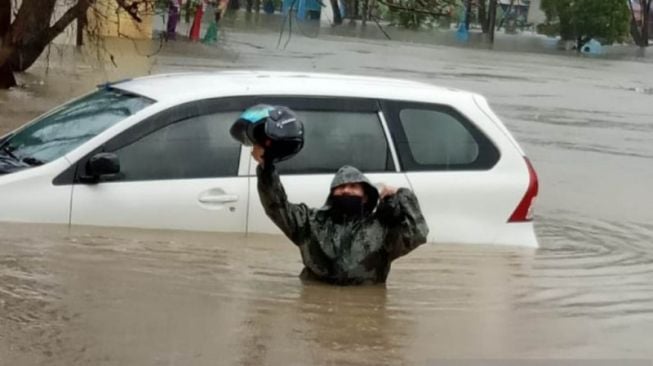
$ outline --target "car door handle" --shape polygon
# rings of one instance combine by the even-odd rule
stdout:
[[[238,201],[239,197],[236,195],[232,195],[226,194],[214,195],[208,194],[199,197],[199,202],[206,204],[220,204],[225,203],[234,202]]]

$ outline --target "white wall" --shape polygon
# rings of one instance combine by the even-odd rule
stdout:
[[[540,8],[541,0],[531,0],[528,16],[528,21],[529,23],[538,24],[543,23],[546,21],[546,17],[544,13]]]

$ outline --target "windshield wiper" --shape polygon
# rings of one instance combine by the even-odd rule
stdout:
[[[5,153],[6,155],[19,162],[25,163],[30,166],[37,166],[45,164],[47,162],[31,157],[25,157],[21,158],[14,154],[15,147],[10,145],[11,139],[15,134],[11,134],[3,138],[5,139],[0,140],[0,151]]]
[[[45,162],[41,160],[32,157],[28,157],[20,158],[15,154],[13,152],[14,148],[8,143],[10,141],[4,141],[0,146],[0,151],[4,152],[5,154],[18,162],[24,163],[30,166],[37,166],[45,164]]]
[[[41,160],[31,157],[26,157],[22,159],[22,163],[23,162],[31,166],[39,166],[45,164],[45,162]]]
[[[15,160],[20,161],[20,160],[12,151],[13,149],[7,144],[2,144],[4,145],[0,146],[0,150]]]
[[[9,144],[14,134],[9,134],[0,139],[0,151],[4,152],[9,156],[16,160],[20,160],[12,153],[12,149]]]

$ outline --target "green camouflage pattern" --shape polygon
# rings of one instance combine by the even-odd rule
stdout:
[[[319,209],[311,208],[304,204],[295,204],[288,202],[285,190],[273,165],[266,165],[266,168],[258,167],[257,171],[259,196],[266,213],[291,241],[299,247],[305,268],[300,276],[304,279],[311,279],[338,285],[351,285],[381,283],[385,282],[389,273],[392,261],[410,252],[420,245],[426,242],[429,230],[421,211],[416,197],[410,189],[400,188],[395,195],[386,198],[377,203],[379,194],[366,177],[357,169],[347,166],[340,169],[333,179],[331,189],[346,183],[362,183],[368,196],[366,208],[359,216],[343,216],[330,205],[330,195],[325,206]]]

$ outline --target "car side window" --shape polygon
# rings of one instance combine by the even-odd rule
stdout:
[[[278,163],[279,173],[286,174],[332,173],[344,165],[352,165],[365,172],[374,172],[395,171],[390,149],[382,126],[377,113],[373,112],[323,111],[308,111],[296,110],[298,117],[303,121],[305,128],[305,144],[302,150],[292,159]]]
[[[239,112],[220,112],[186,118],[158,129],[132,143],[113,151],[118,155],[121,166],[121,175],[120,181],[134,181],[202,178],[236,176],[238,172],[238,167],[240,152],[240,145],[229,135],[229,129]]]
[[[479,152],[479,146],[469,131],[457,120],[449,114],[434,110],[404,109],[400,113],[400,121],[407,138],[408,148],[415,162],[421,165],[452,165],[469,164],[477,159]]]
[[[416,103],[408,103],[390,102],[388,110],[394,123],[393,129],[395,142],[400,155],[400,159],[403,169],[407,171],[442,170],[478,170],[489,169],[498,161],[499,153],[497,149],[487,137],[471,122],[451,107]]]

